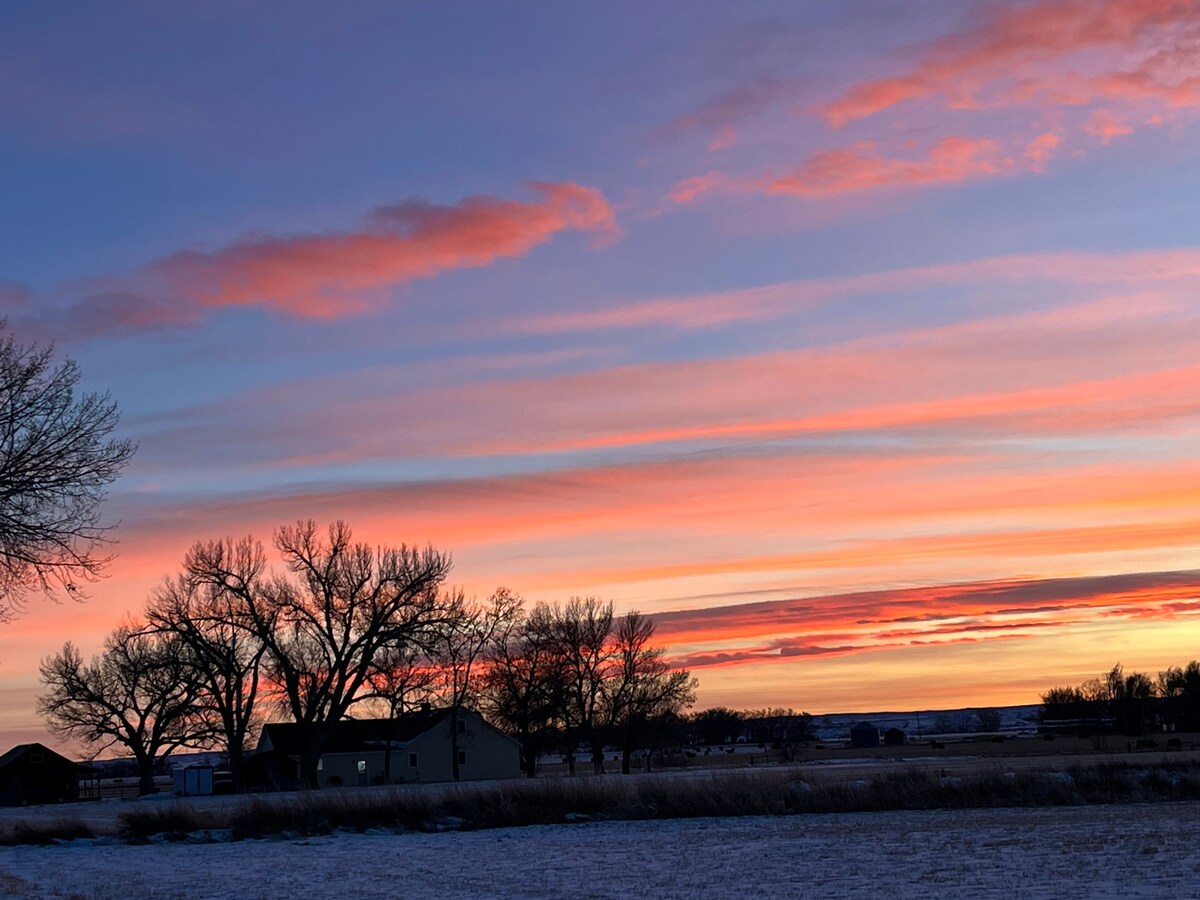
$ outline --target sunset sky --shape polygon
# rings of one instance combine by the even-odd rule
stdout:
[[[0,744],[47,739],[34,709],[38,661],[72,639],[89,654],[201,538],[258,535],[299,518],[346,519],[367,542],[431,544],[454,554],[453,583],[481,597],[503,584],[535,603],[589,594],[655,615],[663,643],[700,678],[698,707],[786,705],[816,713],[1037,702],[1042,689],[1095,676],[1115,663],[1154,673],[1200,652],[1200,0],[1046,0],[1016,3],[687,3],[9,4],[0,11],[0,311],[19,340],[49,342],[80,363],[86,388],[110,391],[139,450],[104,509],[119,526],[117,558],[85,604],[39,602],[0,630]]]

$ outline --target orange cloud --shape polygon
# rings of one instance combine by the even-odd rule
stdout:
[[[68,290],[79,298],[67,308],[24,317],[15,323],[25,332],[36,336],[48,331],[61,338],[65,330],[80,338],[194,323],[206,310],[242,306],[261,306],[291,315],[324,318],[360,313],[383,301],[381,290],[456,269],[484,267],[500,259],[521,257],[562,231],[575,230],[610,236],[618,232],[614,211],[599,190],[573,183],[532,182],[528,187],[541,198],[530,203],[479,195],[448,206],[413,200],[374,209],[356,230],[279,236],[250,235],[216,250],[182,250],[153,262],[129,278],[110,277],[86,279]],[[53,320],[54,329],[48,329],[44,320]]]
[[[1170,618],[1200,614],[1200,571],[1146,572],[1076,578],[991,581],[833,595],[656,613],[657,636],[677,652],[675,662],[693,668],[739,665],[798,657],[835,656],[903,647],[1014,638],[1045,630],[1060,630],[1099,619]]]

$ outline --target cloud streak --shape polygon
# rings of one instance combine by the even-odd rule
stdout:
[[[68,310],[55,312],[53,318],[80,337],[137,332],[194,323],[209,311],[242,307],[259,307],[290,316],[321,319],[360,314],[388,302],[385,290],[454,270],[485,267],[500,260],[522,257],[562,232],[575,230],[610,237],[618,232],[614,210],[599,190],[574,183],[533,182],[528,186],[537,199],[518,202],[479,194],[450,205],[411,200],[376,208],[353,230],[287,235],[251,234],[214,250],[181,250],[152,262],[130,277],[92,278],[83,285],[85,295],[70,302]],[[38,331],[37,321],[28,323],[31,331]]]

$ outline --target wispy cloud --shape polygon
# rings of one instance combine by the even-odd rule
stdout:
[[[935,98],[953,107],[969,108],[996,102],[1030,101],[1036,98],[1074,105],[1097,93],[1157,98],[1175,106],[1197,103],[1195,58],[1171,51],[1191,44],[1200,28],[1200,6],[1190,0],[1044,0],[1031,4],[994,7],[975,24],[931,42],[914,65],[902,73],[857,83],[822,108],[823,116],[835,127],[876,114],[906,101]],[[1060,64],[1072,56],[1090,51],[1107,52],[1100,60],[1100,72],[1079,74],[1069,79],[1066,90],[1056,86],[1041,66]],[[1131,69],[1116,68],[1129,53],[1138,60]],[[998,89],[1006,92],[1001,99],[991,95]]]
[[[66,309],[52,313],[69,333],[82,336],[137,331],[195,322],[207,311],[236,307],[261,307],[292,316],[326,318],[359,314],[388,300],[380,291],[453,270],[483,267],[502,259],[522,257],[560,232],[575,230],[610,236],[618,229],[613,209],[599,190],[573,183],[532,182],[529,186],[538,199],[526,202],[479,195],[448,206],[414,199],[373,209],[357,229],[293,235],[249,235],[215,250],[184,249],[152,262],[130,277],[107,276],[90,280]]]

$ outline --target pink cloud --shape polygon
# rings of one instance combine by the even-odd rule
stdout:
[[[613,210],[598,190],[575,184],[534,183],[529,186],[542,198],[532,204],[475,195],[452,206],[410,201],[375,209],[359,231],[289,236],[248,237],[215,251],[181,251],[149,265],[147,272],[173,292],[205,308],[262,305],[296,315],[323,317],[363,311],[366,291],[433,276],[452,269],[482,267],[502,258],[520,257],[561,231],[572,229],[608,233],[616,229]]]
[[[709,171],[702,175],[686,178],[676,183],[667,197],[671,202],[679,204],[689,204],[701,196],[728,184],[728,179],[725,174],[717,171]]]
[[[1028,143],[1024,150],[1023,155],[1028,162],[1032,170],[1040,172],[1044,170],[1046,163],[1061,144],[1063,140],[1056,133],[1046,132],[1041,134]]]
[[[821,111],[834,128],[877,113],[903,102],[937,95],[954,107],[976,106],[978,93],[991,82],[1019,80],[1028,65],[1056,61],[1075,53],[1093,50],[1137,52],[1148,35],[1159,38],[1168,49],[1177,37],[1172,29],[1197,26],[1200,7],[1192,0],[1046,0],[1028,5],[998,7],[974,26],[931,42],[917,63],[904,73],[854,85]],[[1126,78],[1115,73],[1108,75],[1111,90],[1127,89],[1171,98],[1177,88],[1157,81],[1154,74],[1162,72],[1170,61],[1152,52],[1145,60],[1146,66]],[[1028,84],[1016,85],[1027,97],[1032,92]]]
[[[1107,110],[1099,109],[1089,119],[1084,128],[1087,133],[1100,139],[1102,143],[1107,145],[1115,138],[1131,134],[1134,130]]]
[[[1005,170],[1004,163],[997,159],[997,149],[994,142],[950,135],[937,141],[926,156],[913,159],[890,158],[877,153],[873,142],[814,153],[802,165],[766,183],[765,193],[805,197],[820,197],[875,188],[898,187],[959,182],[970,179],[995,176]]]

